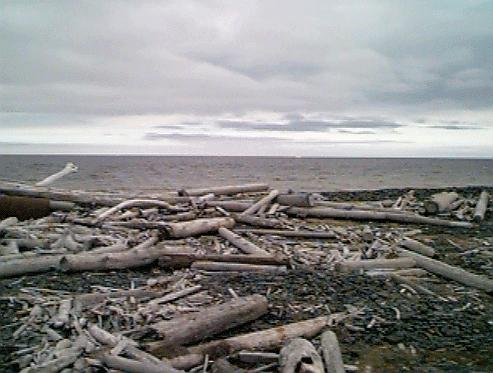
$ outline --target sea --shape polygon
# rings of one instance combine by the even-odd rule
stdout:
[[[493,186],[493,159],[366,158],[300,158],[278,157],[148,156],[28,155],[0,155],[0,180],[4,180],[34,183],[62,169],[68,161],[79,166],[78,172],[60,179],[54,186],[69,189],[79,189],[93,191],[120,191],[157,193],[185,188],[191,188],[261,182],[284,191],[288,190],[314,192],[412,187],[427,188],[479,185]]]

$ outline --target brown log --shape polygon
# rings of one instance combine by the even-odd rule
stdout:
[[[431,247],[420,242],[416,240],[408,238],[404,238],[399,244],[410,250],[426,256],[431,257],[435,256],[435,250]]]
[[[433,195],[429,200],[425,201],[424,206],[425,209],[428,214],[436,214],[445,212],[450,210],[451,204],[458,199],[459,195],[455,192],[442,192]]]
[[[31,218],[37,219],[49,215],[51,211],[48,199],[44,198],[16,197],[10,196],[0,196],[0,219],[15,217],[20,220],[33,219]]]
[[[152,354],[160,354],[167,346],[174,345],[184,345],[198,341],[234,327],[256,319],[266,313],[268,308],[267,300],[264,296],[256,295],[247,297],[237,298],[225,303],[204,308],[199,312],[182,315],[168,321],[162,321],[152,325],[151,328],[157,331],[164,338],[161,341],[148,343],[147,345]]]
[[[354,210],[342,210],[330,208],[306,208],[292,207],[287,210],[288,215],[302,217],[326,218],[339,219],[365,220],[368,221],[389,221],[402,223],[435,225],[439,226],[452,227],[471,228],[473,225],[467,222],[463,222],[451,221],[401,213],[392,213],[372,211]]]
[[[320,373],[324,373],[324,367],[322,359],[313,345],[305,339],[301,338],[295,338],[288,342],[280,351],[279,357],[280,373],[296,373],[301,372]]]
[[[411,258],[399,258],[397,259],[373,259],[353,261],[345,261],[339,262],[335,264],[335,268],[339,271],[343,272],[347,272],[356,271],[362,269],[390,268],[396,269],[403,268],[410,268],[415,266],[416,262]]]
[[[195,261],[191,266],[192,269],[210,271],[227,271],[250,272],[273,273],[283,273],[287,272],[287,268],[285,266],[265,265],[260,265],[240,263],[210,262],[212,261]]]
[[[211,218],[197,219],[185,222],[173,223],[168,223],[166,229],[169,236],[173,238],[183,238],[198,235],[200,234],[216,232],[220,227],[231,228],[234,226],[235,222],[232,218],[224,217],[219,218]]]
[[[313,207],[314,203],[313,196],[309,193],[301,193],[297,194],[279,194],[275,200],[279,204],[285,206],[308,207]]]
[[[235,232],[244,234],[245,233],[251,233],[259,235],[270,235],[286,237],[303,238],[323,239],[332,238],[336,238],[337,236],[334,232],[330,231],[320,231],[298,230],[280,230],[258,229],[235,229]]]
[[[263,206],[265,206],[271,203],[280,194],[278,190],[271,190],[268,195],[262,198],[247,209],[240,214],[242,215],[249,215],[254,214]]]
[[[241,193],[260,192],[268,190],[269,186],[266,184],[255,183],[257,184],[232,185],[213,187],[208,188],[194,189],[182,189],[177,192],[181,196],[199,196],[207,194],[212,193],[216,195],[231,195]]]
[[[471,287],[483,290],[487,292],[493,292],[493,280],[486,277],[468,272],[461,268],[449,265],[440,261],[426,257],[422,255],[401,248],[398,252],[399,255],[409,257],[415,260],[417,265],[433,273],[455,281]]]
[[[243,255],[205,254],[168,252],[159,258],[159,266],[166,268],[178,268],[189,267],[193,262],[200,261],[224,262],[267,265],[289,265],[289,258],[278,254],[270,256]]]
[[[232,214],[232,216],[236,222],[243,224],[261,227],[270,228],[278,228],[282,227],[282,223],[275,219],[262,218],[250,215]]]
[[[489,195],[487,191],[482,191],[476,205],[473,217],[474,221],[479,222],[483,221],[487,210],[489,199]]]
[[[321,347],[325,363],[326,373],[345,373],[345,370],[342,357],[338,340],[336,334],[330,330],[323,333],[321,337]]]
[[[311,338],[317,335],[327,324],[330,319],[326,316],[316,318],[273,328],[220,340],[214,341],[188,348],[188,354],[174,358],[170,360],[171,364],[176,368],[181,369],[188,369],[200,364],[206,354],[213,358],[229,355],[242,350],[269,350],[273,348],[278,347],[288,340],[299,337]]]
[[[245,253],[259,256],[262,255],[269,255],[269,253],[251,242],[243,238],[237,234],[224,227],[220,227],[218,231],[219,235],[225,239],[229,242],[234,246],[238,248]]]

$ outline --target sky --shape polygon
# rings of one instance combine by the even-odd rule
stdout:
[[[493,157],[493,1],[470,0],[414,1],[377,0],[313,1],[213,1],[122,1],[44,1],[0,0],[0,154],[140,154],[347,157]]]

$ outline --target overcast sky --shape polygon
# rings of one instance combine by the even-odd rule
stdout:
[[[393,0],[295,1],[110,1],[12,1],[0,0],[0,153],[120,153],[143,154],[341,156],[410,156],[491,157],[493,153],[493,1],[397,1]]]

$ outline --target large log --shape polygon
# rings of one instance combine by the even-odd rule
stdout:
[[[108,353],[101,354],[101,361],[107,366],[116,370],[129,373],[169,373],[173,373],[180,372],[170,367],[164,368],[160,366],[146,362],[143,362],[112,355]]]
[[[436,214],[445,212],[450,210],[452,203],[458,199],[459,195],[455,192],[442,192],[433,195],[429,200],[425,201],[424,206],[425,209],[428,214]]]
[[[8,217],[0,221],[0,234],[7,228],[18,223],[18,219],[17,218],[12,216],[13,217]]]
[[[275,202],[281,205],[287,206],[306,207],[314,207],[314,201],[313,196],[309,193],[302,193],[296,194],[279,194],[275,200]]]
[[[482,191],[476,205],[473,217],[474,221],[479,222],[480,222],[484,219],[488,204],[489,200],[489,195],[487,191]]]
[[[233,228],[235,222],[232,218],[226,217],[219,218],[209,218],[197,219],[185,222],[172,223],[168,223],[166,229],[169,236],[173,238],[183,238],[198,235],[200,234],[216,232],[219,228],[223,227],[228,228]]]
[[[248,215],[255,214],[258,210],[264,206],[266,206],[274,200],[281,193],[277,190],[271,190],[268,195],[262,198],[247,209],[240,214],[243,215]]]
[[[280,373],[297,373],[301,372],[312,373],[324,373],[324,367],[322,359],[313,345],[305,339],[301,338],[295,338],[287,343],[280,351],[279,358]]]
[[[339,271],[343,272],[347,272],[356,271],[362,269],[390,268],[394,269],[407,268],[411,268],[415,266],[416,262],[411,258],[398,258],[396,259],[373,259],[353,261],[345,261],[339,262],[335,264],[335,268]]]
[[[268,228],[281,228],[282,226],[281,222],[275,219],[271,219],[253,216],[252,215],[232,214],[232,216],[236,222],[243,224],[261,227]]]
[[[339,345],[336,334],[332,331],[328,330],[322,334],[321,339],[321,347],[325,363],[327,373],[345,373],[345,370],[341,353]]]
[[[130,208],[135,207],[143,208],[154,207],[158,207],[163,208],[169,211],[176,212],[184,211],[183,209],[175,206],[165,201],[156,200],[138,199],[133,199],[131,200],[124,201],[97,216],[96,222],[100,222],[116,212],[122,209]]]
[[[431,247],[420,242],[416,240],[408,238],[404,238],[400,243],[400,245],[401,245],[408,249],[418,253],[426,256],[431,257],[435,256],[435,250]]]
[[[270,256],[260,255],[262,256],[252,255],[237,255],[215,254],[201,254],[189,253],[167,252],[163,256],[159,258],[159,266],[166,268],[181,268],[188,267],[193,263],[199,261],[224,262],[229,263],[240,263],[266,265],[289,265],[289,258],[278,254]]]
[[[288,215],[302,217],[326,218],[339,219],[361,220],[370,221],[388,221],[413,224],[423,224],[450,227],[471,228],[473,225],[467,222],[462,222],[452,221],[402,213],[392,213],[372,211],[354,210],[342,210],[331,208],[309,208],[291,207],[286,211]]]
[[[237,201],[231,200],[233,201],[207,201],[206,204],[207,207],[220,207],[228,211],[233,212],[242,212],[249,208],[252,204],[251,202],[245,202]]]
[[[229,355],[242,350],[269,350],[278,347],[288,340],[299,337],[303,337],[309,339],[317,335],[329,323],[329,317],[324,316],[316,318],[260,331],[201,344],[187,349],[188,354],[174,358],[170,360],[171,364],[176,368],[181,369],[188,369],[200,364],[206,354],[213,358]]]
[[[220,227],[218,231],[219,235],[225,239],[229,242],[234,246],[238,248],[242,251],[247,254],[258,255],[269,255],[269,253],[251,242],[243,238],[237,234],[224,227]]]
[[[334,232],[330,231],[320,231],[298,230],[281,230],[259,229],[235,229],[235,232],[240,233],[251,233],[259,235],[272,235],[285,237],[304,238],[323,239],[332,238],[336,238],[337,236]]]
[[[206,188],[194,189],[182,189],[177,192],[181,196],[198,196],[205,195],[211,193],[218,195],[231,195],[241,193],[258,192],[267,191],[269,187],[267,184],[255,183],[254,184],[234,185],[222,186]]]
[[[191,266],[192,269],[210,271],[220,271],[218,272],[227,271],[249,272],[272,273],[283,273],[287,272],[287,268],[285,266],[265,265],[260,265],[240,263],[210,262],[212,261],[195,261]]]
[[[449,265],[440,261],[426,257],[422,255],[403,249],[399,249],[398,253],[399,255],[409,257],[415,260],[417,265],[433,273],[455,281],[471,287],[483,290],[487,292],[493,292],[493,280],[483,276],[471,273],[461,268]]]
[[[54,269],[57,269],[60,261],[63,255],[48,255],[46,256],[38,256],[22,259],[15,259],[4,262],[0,262],[0,278],[20,276],[22,275],[40,273],[47,272]]]
[[[100,293],[101,292],[83,294],[75,296],[74,301],[74,309],[79,310],[83,310],[83,309],[102,302],[108,299],[123,298],[133,297],[134,298],[154,298],[159,296],[163,293],[157,291],[145,289],[129,289],[131,290],[126,290],[110,292]]]
[[[47,177],[41,181],[35,184],[37,186],[47,186],[52,184],[59,179],[71,173],[76,172],[78,171],[78,167],[74,164],[70,162],[65,165],[65,166],[62,170],[58,172]]]
[[[154,354],[160,354],[167,346],[174,345],[184,345],[199,341],[223,331],[256,319],[266,313],[268,308],[267,299],[263,296],[257,295],[240,298],[237,298],[225,303],[204,308],[199,312],[187,314],[180,316],[168,321],[162,321],[152,325],[151,328],[157,331],[163,338],[161,341],[148,343],[149,350]]]

